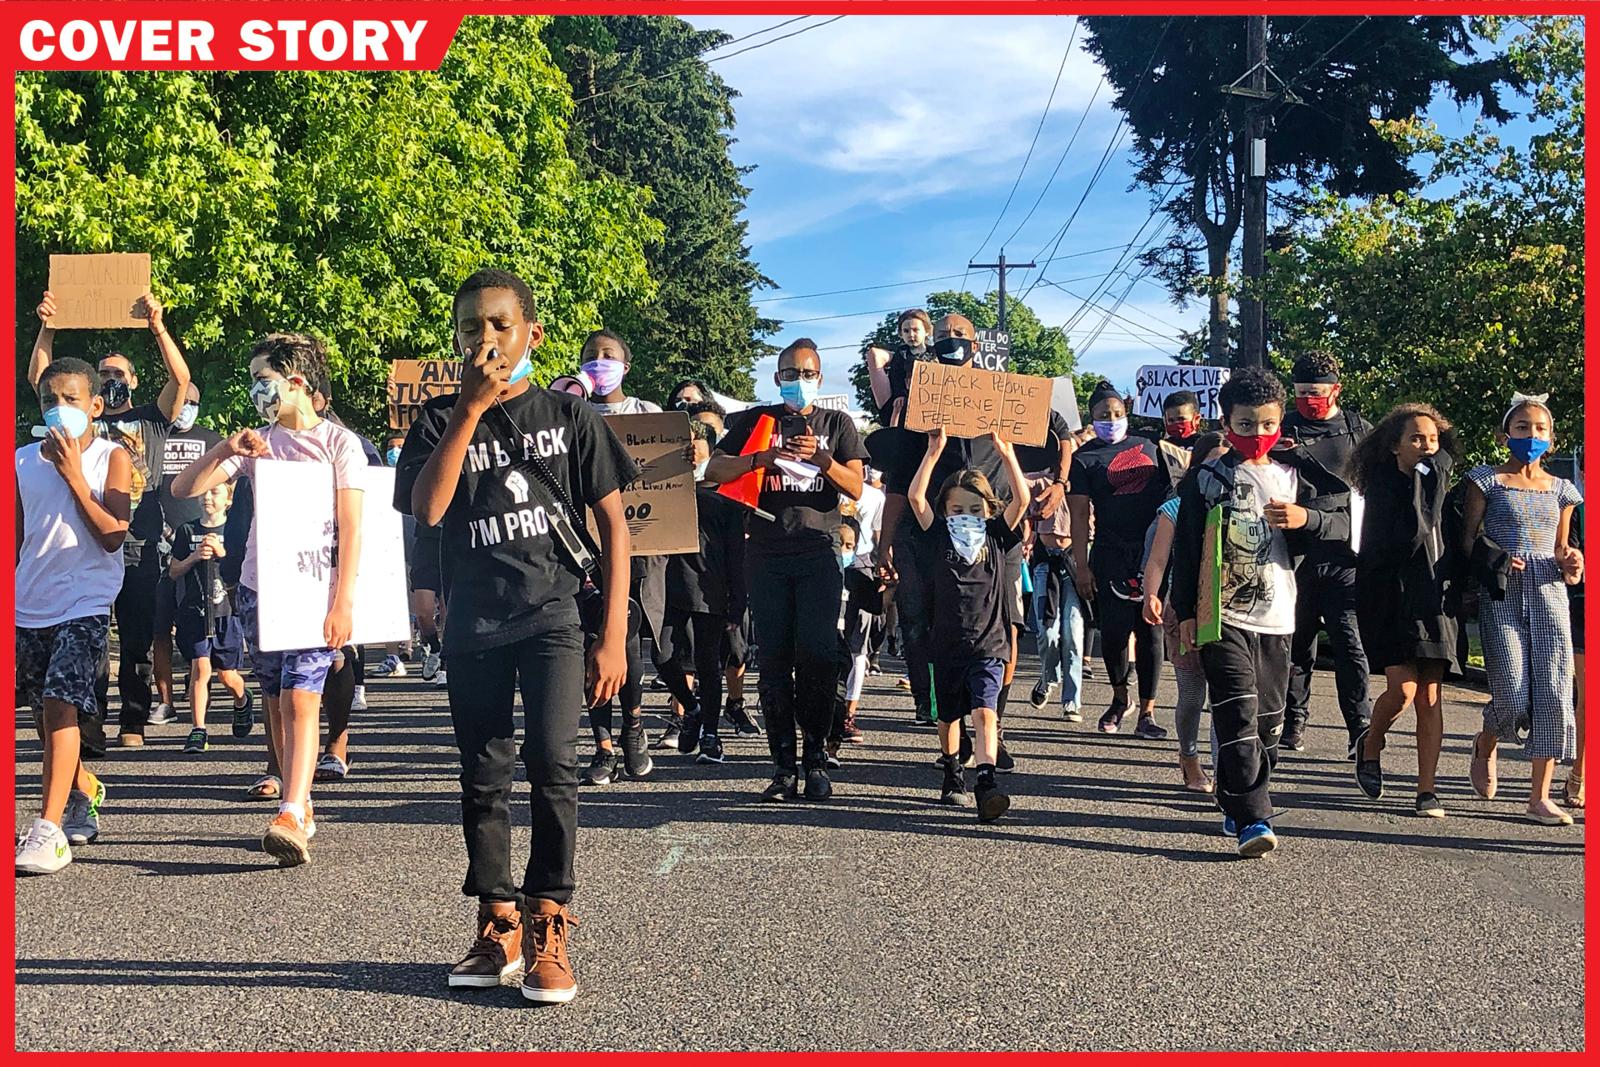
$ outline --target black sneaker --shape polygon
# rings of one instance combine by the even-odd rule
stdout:
[[[597,748],[588,769],[580,780],[581,784],[598,786],[610,784],[614,779],[617,766],[616,751]]]
[[[1167,730],[1156,723],[1153,716],[1147,715],[1140,715],[1134,732],[1136,736],[1144,739],[1157,740],[1165,739],[1168,735]]]
[[[208,735],[206,730],[201,728],[194,728],[189,734],[183,750],[187,754],[196,754],[205,752],[208,748]]]
[[[669,717],[667,726],[664,730],[650,746],[653,749],[658,750],[671,749],[676,750],[679,746],[681,723],[677,717]]]
[[[1010,772],[1014,770],[1016,765],[1015,761],[1009,752],[1005,744],[1002,740],[998,745],[996,765],[996,770],[1000,772]]]
[[[1042,683],[1036,685],[1032,690],[1030,696],[1030,704],[1035,708],[1043,708],[1050,700],[1052,687]]]
[[[695,760],[700,763],[723,763],[725,758],[722,744],[717,734],[713,733],[704,733],[700,738],[699,753]]]
[[[945,805],[961,807],[970,807],[972,802],[965,783],[963,771],[948,760],[943,764],[944,778],[941,788],[940,802]]]
[[[762,791],[761,800],[775,802],[781,802],[798,798],[797,777],[793,774],[781,771],[773,775],[769,785]]]
[[[979,821],[983,823],[993,822],[1004,814],[1009,809],[1010,797],[999,789],[992,775],[980,772],[974,792],[977,803]]]
[[[701,738],[702,728],[698,709],[689,709],[685,714],[679,726],[677,742],[677,749],[680,754],[686,755],[693,754],[699,746]]]
[[[1380,799],[1383,794],[1383,778],[1379,759],[1368,760],[1361,757],[1368,731],[1363,729],[1352,745],[1354,756],[1356,781],[1363,793],[1370,799]]]
[[[1355,761],[1361,746],[1364,741],[1364,736],[1369,728],[1368,724],[1360,724],[1358,732],[1349,742],[1347,748],[1347,759],[1351,761]]]
[[[1104,733],[1114,734],[1118,732],[1124,716],[1128,709],[1128,705],[1120,702],[1114,702],[1101,717],[1098,724],[1099,730]]]
[[[1284,730],[1280,738],[1280,749],[1285,749],[1290,751],[1301,752],[1306,750],[1306,745],[1303,733],[1295,729]]]
[[[255,723],[254,710],[254,693],[247,687],[245,691],[244,704],[235,704],[232,709],[231,733],[236,737],[247,737],[252,731]]]
[[[963,728],[960,741],[958,760],[961,766],[969,769],[973,767],[974,748],[971,735]]]
[[[738,736],[760,736],[763,731],[746,709],[743,700],[727,700],[724,709],[723,716],[734,729]]]
[[[838,756],[839,748],[839,743],[835,742],[829,742],[825,749],[823,758],[825,769],[836,769],[841,768],[842,764]]]
[[[915,708],[914,716],[915,722],[920,725],[932,725],[938,722],[931,707],[923,706],[919,706]]]
[[[806,800],[816,802],[827,801],[832,795],[833,790],[825,769],[821,767],[814,767],[807,770],[804,794]]]
[[[622,734],[623,766],[627,775],[635,779],[645,779],[654,771],[654,765],[648,751],[648,740],[641,720],[635,727],[631,728],[625,723]]]

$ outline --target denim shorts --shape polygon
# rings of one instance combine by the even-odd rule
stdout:
[[[288,689],[321,694],[337,652],[328,648],[267,652],[259,651],[258,594],[242,584],[238,587],[237,612],[249,650],[254,675],[265,696],[275,698]]]
[[[955,721],[978,708],[995,708],[1004,677],[1005,661],[994,658],[975,658],[955,661],[937,660],[933,663],[934,685],[939,721]]]

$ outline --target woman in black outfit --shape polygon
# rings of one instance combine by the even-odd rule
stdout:
[[[1445,813],[1433,790],[1443,731],[1441,684],[1447,673],[1460,671],[1456,658],[1457,624],[1445,611],[1447,541],[1442,527],[1452,465],[1453,435],[1451,425],[1430,405],[1408,402],[1391,411],[1355,449],[1350,459],[1350,481],[1365,499],[1356,577],[1357,611],[1361,635],[1373,672],[1383,672],[1388,687],[1373,705],[1371,725],[1357,740],[1356,778],[1366,796],[1382,797],[1381,753],[1385,734],[1409,704],[1416,704],[1418,776],[1416,813],[1440,819]]]

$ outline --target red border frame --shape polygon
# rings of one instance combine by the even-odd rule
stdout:
[[[21,2],[0,4],[0,56],[7,65],[0,100],[4,129],[0,144],[0,200],[15,208],[15,73],[22,68],[17,34],[29,18],[141,17],[226,19],[269,16],[279,7],[309,18],[428,17],[452,22],[472,14],[670,14],[674,15],[895,14],[1039,15],[1044,14],[1232,15],[1267,12],[1279,15],[1406,15],[1429,14],[1600,15],[1600,3],[1571,1],[1546,3],[1539,0],[1450,0],[1287,2],[1206,2],[1199,0],[749,0],[624,0],[618,2],[522,0],[448,2],[444,0],[362,0],[358,2],[233,0],[117,3],[106,0],[77,0],[64,11],[60,3]],[[1356,1057],[1413,1064],[1499,1062],[1503,1052],[1451,1052],[1443,1053],[1293,1053],[1296,1062],[1344,1062]],[[287,1057],[374,1062],[422,1062],[443,1056],[526,1057],[531,1053],[254,1053],[228,1053],[233,1058],[261,1059]],[[1595,854],[1585,843],[1585,1035],[1600,1022],[1600,1009],[1587,996],[1594,959],[1593,936],[1600,907],[1587,886],[1594,872]],[[0,266],[11,283],[0,288],[0,321],[15,322],[15,228],[0,228]],[[563,1062],[694,1056],[705,1063],[730,1063],[750,1053],[562,1053]],[[927,1064],[970,1063],[970,1053],[788,1053],[787,1059],[830,1060],[866,1055],[911,1056]],[[1596,257],[1600,193],[1585,182],[1585,267]],[[1273,1053],[1159,1053],[1166,1060],[1227,1065],[1245,1057],[1259,1060]],[[123,1062],[194,1062],[218,1053],[96,1053]],[[1127,1063],[1129,1053],[1005,1053],[1035,1061],[1069,1057],[1075,1062]],[[1600,332],[1600,295],[1585,286],[1585,353],[1595,349]],[[8,922],[0,923],[6,957],[15,960],[15,873],[6,868],[4,878],[12,903]],[[1595,69],[1597,44],[1585,25],[1585,98],[1595,98],[1600,76]],[[0,770],[1,806],[15,819],[15,761],[8,758]],[[5,981],[3,1016],[15,1050],[16,985],[14,964]],[[1600,144],[1586,115],[1585,178],[1600,172]],[[0,581],[0,617],[9,630],[14,616],[14,581]],[[0,389],[0,425],[14,424],[14,391]],[[0,676],[14,673],[14,640],[0,642]],[[14,463],[0,465],[0,499],[14,494]],[[1591,412],[1600,406],[1600,383],[1585,374],[1585,404]],[[1553,1064],[1577,1061],[1586,1053],[1522,1053]],[[0,556],[14,554],[16,531],[0,523]],[[15,752],[15,716],[10,714],[0,724],[0,734]],[[1591,418],[1584,442],[1588,450],[1600,434]],[[1600,669],[1586,671],[1585,684],[1592,688]]]

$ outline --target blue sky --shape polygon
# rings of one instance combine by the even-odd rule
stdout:
[[[821,16],[774,32],[770,37],[818,26],[789,40],[713,62],[713,68],[738,92],[735,160],[755,165],[747,211],[754,258],[780,288],[759,294],[762,311],[787,321],[777,342],[808,334],[824,348],[825,392],[849,392],[847,370],[858,358],[859,340],[889,310],[919,305],[930,290],[960,287],[968,261],[993,262],[1004,239],[1009,260],[1043,259],[1048,241],[1078,203],[1118,124],[1099,70],[1077,36],[1064,69],[1060,60],[1075,27],[1073,17],[850,17],[823,27]],[[1149,193],[1128,187],[1135,168],[1126,150],[1117,150],[1057,249],[1044,276],[1066,289],[1039,284],[1026,299],[1047,325],[1078,321],[1069,334],[1082,369],[1094,369],[1129,389],[1140,364],[1170,362],[1178,330],[1198,327],[1206,315],[1199,302],[1179,310],[1156,282],[1140,280],[1112,320],[1082,303],[1151,214]],[[985,245],[1031,142],[1059,68],[1061,84],[1009,210]],[[766,17],[688,18],[695,25],[744,37],[782,20]],[[926,62],[954,42],[979,60],[968,69],[939,74]],[[1428,114],[1447,132],[1463,131],[1477,116],[1442,100]],[[770,358],[756,368],[758,397],[775,399]],[[993,272],[973,272],[966,285],[977,293],[995,287]],[[1007,286],[1014,295],[1033,284],[1038,275],[1016,272]],[[1123,278],[1098,302],[1109,308],[1129,282]]]

